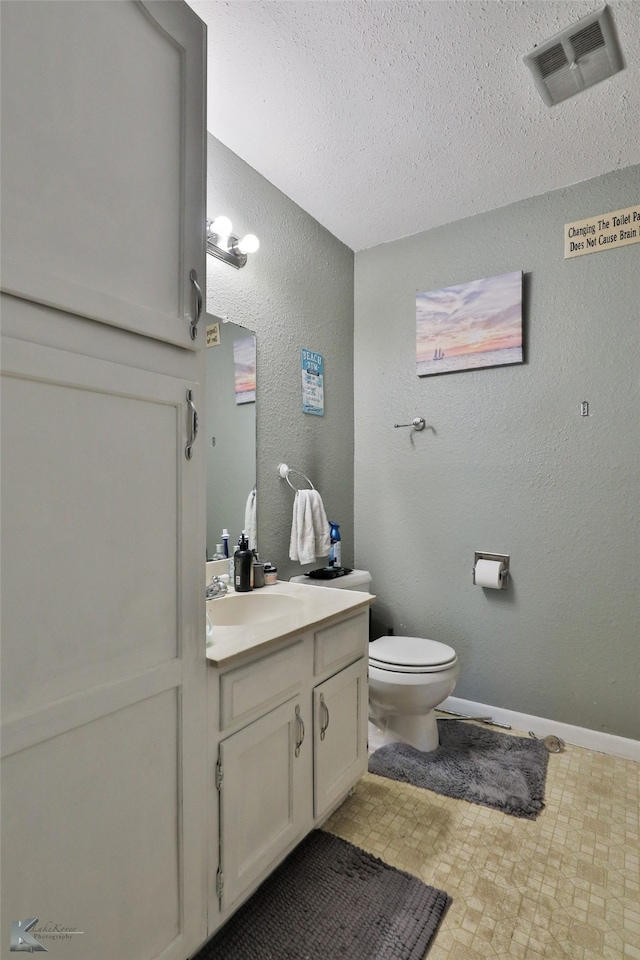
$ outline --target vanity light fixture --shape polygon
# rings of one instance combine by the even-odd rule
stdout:
[[[239,269],[245,266],[248,254],[256,252],[259,247],[259,240],[254,234],[248,234],[241,239],[233,235],[231,221],[226,216],[221,216],[212,221],[208,220],[206,225],[207,229],[206,244],[208,253]]]

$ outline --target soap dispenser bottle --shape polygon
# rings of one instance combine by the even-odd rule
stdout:
[[[339,568],[342,566],[341,559],[341,538],[338,524],[332,521],[329,521],[331,529],[330,530],[330,536],[331,546],[329,556],[328,567]]]
[[[249,547],[248,541],[245,531],[243,531],[237,548],[234,554],[234,587],[236,592],[250,592],[253,588],[253,554]]]
[[[215,561],[228,559],[227,558],[224,553],[223,544],[219,543],[216,546],[216,550],[211,559]]]

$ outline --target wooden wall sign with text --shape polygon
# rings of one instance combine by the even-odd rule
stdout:
[[[640,242],[640,203],[624,209],[584,219],[564,226],[564,258],[566,259]]]
[[[217,323],[206,325],[206,346],[208,347],[220,345],[220,326],[218,322]]]

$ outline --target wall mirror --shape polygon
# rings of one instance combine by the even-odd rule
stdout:
[[[207,529],[207,558],[211,558],[222,539],[223,527],[229,530],[230,551],[234,548],[243,529],[247,528],[251,547],[256,547],[256,338],[254,332],[241,325],[207,314],[206,379],[207,482],[206,505]]]

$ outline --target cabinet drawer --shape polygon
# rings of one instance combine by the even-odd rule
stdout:
[[[285,700],[299,685],[304,671],[303,644],[301,640],[280,651],[260,658],[222,675],[220,682],[220,725],[222,730],[241,720],[247,720],[255,714],[265,712]]]
[[[367,648],[368,636],[368,612],[362,612],[356,616],[327,628],[315,632],[314,657],[314,674],[319,675],[330,669],[335,669],[348,664],[363,656]]]

